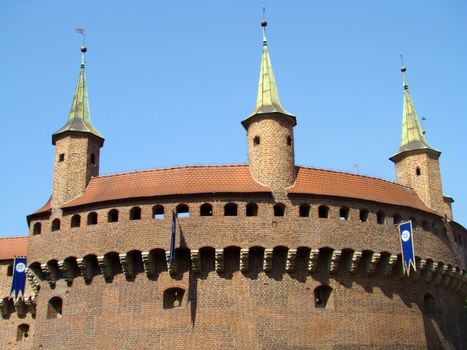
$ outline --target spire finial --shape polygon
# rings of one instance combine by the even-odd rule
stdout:
[[[81,68],[84,68],[85,66],[85,54],[87,51],[87,49],[85,45],[85,29],[83,28],[76,28],[76,32],[82,35],[82,42],[81,49],[82,55]]]
[[[408,85],[406,77],[406,73],[407,69],[404,63],[403,56],[402,52],[400,55],[401,63],[401,69],[400,69],[403,75],[403,88],[406,90],[408,90]]]
[[[261,23],[261,25],[263,29],[263,46],[267,46],[267,41],[266,32],[267,22],[265,18],[266,7],[263,4],[262,10],[263,8],[263,15]]]

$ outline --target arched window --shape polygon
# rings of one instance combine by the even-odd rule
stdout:
[[[87,221],[87,225],[96,225],[98,221],[98,214],[96,212],[92,212],[88,214]]]
[[[274,212],[274,216],[277,217],[281,217],[285,215],[285,205],[281,203],[276,203],[273,208]]]
[[[426,315],[432,316],[436,314],[436,305],[434,297],[431,294],[427,293],[424,295],[423,304],[424,308],[423,310]]]
[[[52,221],[51,230],[52,231],[56,231],[60,230],[60,220],[57,218]]]
[[[224,207],[224,216],[237,216],[238,208],[237,204],[233,203],[227,203]]]
[[[29,328],[30,328],[28,324],[20,324],[17,328],[17,342],[19,342],[25,340],[29,335]]]
[[[340,220],[348,220],[349,216],[349,208],[345,207],[341,207],[343,208],[340,208],[339,215]]]
[[[213,208],[211,204],[209,203],[205,203],[200,206],[200,216],[212,216],[213,214]]]
[[[156,219],[163,219],[164,217],[164,207],[161,205],[155,205],[152,210],[153,210],[153,218]]]
[[[180,288],[169,288],[164,291],[163,296],[163,308],[166,309],[171,309],[181,307],[185,290]]]
[[[49,300],[47,310],[47,319],[61,318],[62,314],[62,305],[63,303],[61,298],[59,297],[54,297]]]
[[[80,227],[81,223],[81,216],[77,214],[76,214],[72,216],[71,221],[71,228],[75,228]]]
[[[40,222],[36,222],[33,227],[33,235],[36,235],[41,234],[41,224]]]
[[[328,301],[332,291],[331,287],[327,285],[321,285],[314,289],[315,304],[315,308],[326,308]]]
[[[179,204],[176,208],[177,217],[182,218],[189,217],[189,209],[188,205],[184,204]]]
[[[7,268],[7,276],[11,277],[12,275],[13,277],[13,265],[11,264],[9,264]]]
[[[309,217],[310,215],[310,205],[308,204],[301,204],[299,208],[299,216],[302,217]]]
[[[401,216],[397,213],[394,213],[393,216],[393,224],[396,225],[400,224],[401,220]]]
[[[117,209],[113,209],[108,212],[108,222],[110,223],[114,222],[118,222],[119,218],[119,213]]]
[[[423,229],[425,231],[429,231],[430,229],[430,223],[429,225],[428,221],[424,220],[422,223]]]
[[[90,157],[90,164],[95,165],[96,163],[96,157],[94,153],[92,153]]]
[[[384,224],[385,222],[385,216],[384,212],[380,211],[378,211],[377,214],[377,223],[380,224]]]
[[[141,218],[141,208],[139,207],[133,207],[130,211],[130,220],[140,220]]]
[[[328,218],[329,208],[326,206],[324,205],[322,205],[318,207],[318,217],[321,218]]]
[[[359,216],[361,222],[367,222],[368,220],[368,210],[364,209],[360,209]]]
[[[416,167],[416,175],[419,176],[421,175],[421,171],[420,167]]]
[[[255,136],[253,140],[254,147],[255,146],[256,146],[260,144],[260,138],[259,136]]]
[[[287,136],[287,145],[290,146],[292,145],[292,140],[291,136]]]
[[[257,216],[258,214],[258,205],[255,203],[248,203],[246,206],[246,216]]]

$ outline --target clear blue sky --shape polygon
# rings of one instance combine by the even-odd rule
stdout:
[[[388,159],[398,148],[401,131],[402,92],[399,53],[404,52],[410,89],[418,114],[427,118],[424,123],[428,144],[442,151],[441,164],[444,192],[455,199],[454,214],[457,221],[467,225],[466,147],[467,117],[467,1],[457,1],[326,1],[213,1],[4,1],[0,5],[0,117],[2,122],[0,187],[1,203],[0,235],[23,235],[27,233],[25,216],[45,204],[51,192],[54,148],[50,136],[66,122],[80,65],[80,37],[74,29],[81,26],[87,30],[87,76],[92,123],[106,138],[101,161],[101,174],[183,165],[247,163],[245,132],[239,122],[254,109],[261,53],[261,5],[266,2],[270,54],[283,106],[297,116],[296,139],[296,161],[301,165],[354,172],[395,180],[394,166]]]

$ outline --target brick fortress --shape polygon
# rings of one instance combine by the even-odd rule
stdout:
[[[29,238],[0,239],[0,271],[1,291],[0,349],[356,349],[467,349],[465,300],[467,294],[466,253],[466,229],[453,220],[451,208],[452,198],[443,195],[439,162],[440,152],[427,144],[411,98],[403,67],[403,117],[401,146],[390,159],[396,165],[397,183],[361,175],[295,166],[294,157],[294,130],[297,118],[281,106],[268,51],[265,24],[263,20],[263,50],[256,108],[242,123],[247,132],[248,165],[191,166],[99,176],[100,151],[105,138],[91,125],[85,76],[85,47],[81,48],[82,62],[68,122],[51,137],[55,147],[53,189],[50,201],[28,217],[30,232]],[[408,220],[413,221],[417,271],[407,278],[403,275],[397,224]],[[28,255],[26,296],[16,302],[8,297],[14,255]],[[178,216],[174,264],[168,264],[172,211]]]

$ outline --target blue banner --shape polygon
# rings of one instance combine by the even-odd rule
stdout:
[[[403,268],[403,272],[409,277],[411,266],[414,272],[416,271],[415,258],[413,242],[412,229],[412,224],[410,220],[409,222],[403,223],[399,225],[399,234],[401,243],[401,247]]]
[[[13,270],[13,275],[11,287],[10,292],[10,298],[14,292],[14,299],[17,300],[19,296],[24,298],[24,294],[26,278],[26,267],[27,257],[15,257],[14,261]]]
[[[174,258],[175,241],[176,231],[176,214],[172,209],[172,220],[171,233],[170,250],[169,261],[169,265],[172,265]]]

